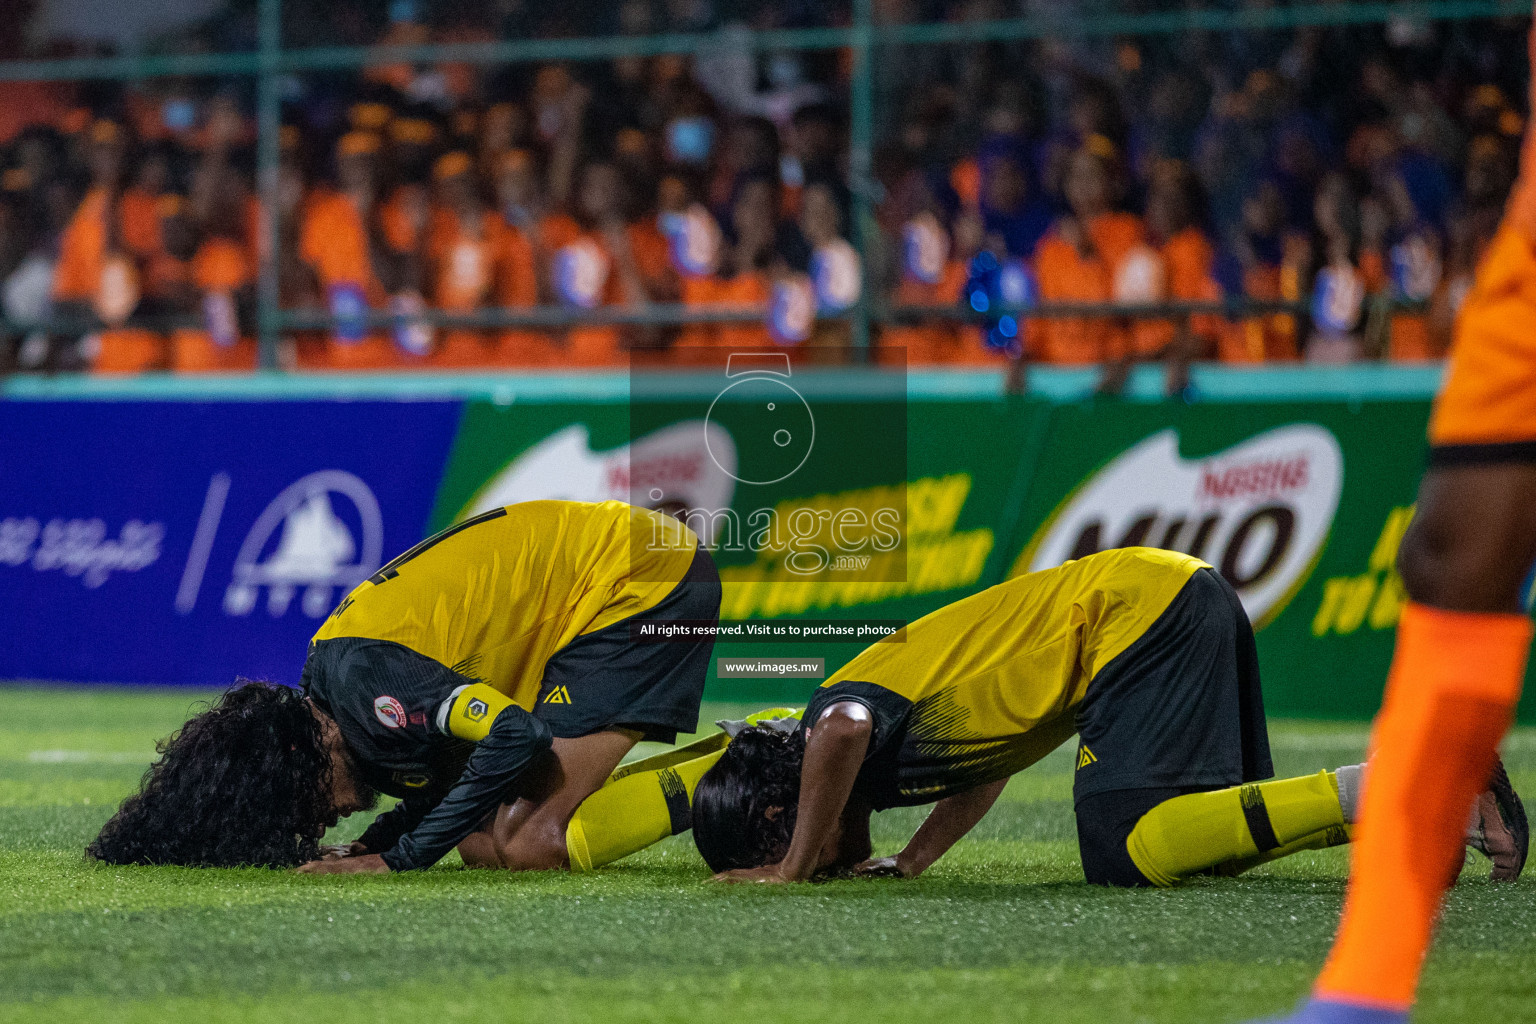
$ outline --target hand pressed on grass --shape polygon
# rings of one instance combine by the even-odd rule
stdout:
[[[309,862],[295,869],[298,873],[313,874],[380,874],[389,873],[390,869],[381,856],[373,854],[365,854],[360,856],[351,856],[332,859],[323,859]]]

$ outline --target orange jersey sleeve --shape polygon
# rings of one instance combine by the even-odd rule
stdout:
[[[1463,306],[1456,325],[1445,383],[1434,407],[1429,430],[1431,442],[1435,447],[1536,443],[1536,340],[1529,327],[1536,318],[1536,243],[1520,226],[1506,222],[1478,269],[1475,283]]]

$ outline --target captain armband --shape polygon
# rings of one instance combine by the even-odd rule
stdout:
[[[504,710],[514,704],[508,697],[488,685],[477,683],[458,687],[440,706],[436,720],[437,727],[442,733],[473,742],[479,742],[486,737],[495,718]]]

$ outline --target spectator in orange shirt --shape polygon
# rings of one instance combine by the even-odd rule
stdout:
[[[170,152],[166,144],[156,144],[143,151],[134,170],[132,182],[122,193],[119,201],[123,245],[135,258],[145,261],[152,259],[162,251],[160,199],[169,191],[171,176]]]
[[[891,299],[897,306],[926,305],[958,307],[962,300],[971,258],[984,247],[984,222],[977,210],[962,210],[955,218],[953,235],[945,222],[945,209],[926,180],[919,187],[913,216],[902,226],[900,249],[900,277]],[[890,325],[881,332],[882,350],[904,349],[906,365],[993,363],[1004,357],[982,344],[980,332],[950,320],[941,320],[909,325]]]
[[[741,179],[730,207],[730,219],[717,273],[708,280],[710,289],[707,302],[722,306],[753,309],[761,313],[760,321],[751,323],[720,323],[715,333],[715,342],[719,347],[748,349],[769,346],[772,340],[765,324],[775,271],[778,212],[781,202],[777,180],[758,173]]]
[[[432,307],[451,313],[468,313],[488,307],[497,291],[502,259],[507,248],[501,234],[510,230],[482,199],[472,157],[465,151],[453,151],[439,158],[433,169],[437,201],[427,246],[427,272]],[[435,365],[453,367],[483,367],[501,361],[495,331],[447,327],[440,335],[432,358]]]
[[[118,328],[137,306],[140,298],[142,269],[124,244],[120,201],[121,177],[126,144],[124,130],[114,122],[99,120],[88,129],[91,186],[62,234],[53,287],[55,315],[63,319],[104,321],[112,328],[99,335],[99,350],[91,361],[93,368],[102,373],[132,373],[165,366],[165,352],[160,337],[148,331]]]
[[[380,140],[375,135],[354,131],[340,138],[334,154],[338,188],[316,194],[304,209],[299,249],[301,258],[311,267],[331,314],[339,318],[326,349],[326,364],[333,368],[358,369],[389,367],[399,363],[392,340],[385,334],[368,330],[354,322],[359,313],[387,308],[390,288],[398,276],[389,246],[382,237],[377,211]]]
[[[600,160],[587,163],[578,178],[577,219],[582,234],[556,252],[553,266],[554,290],[560,302],[576,310],[606,307],[645,308],[654,300],[673,298],[677,293],[676,279],[668,263],[667,243],[650,219],[627,221],[628,195],[616,165]],[[577,366],[623,366],[630,350],[655,347],[659,329],[639,326],[572,327],[567,331],[562,364]]]
[[[1156,248],[1164,273],[1162,298],[1174,302],[1214,302],[1220,300],[1220,290],[1214,278],[1215,250],[1201,226],[1205,207],[1204,190],[1190,167],[1182,161],[1162,161],[1153,173],[1146,206],[1146,225],[1150,243]],[[1198,314],[1175,321],[1141,321],[1133,330],[1155,335],[1150,339],[1138,339],[1138,352],[1155,355],[1159,346],[1168,348],[1167,357],[1176,366],[1175,377],[1186,376],[1189,361],[1214,354],[1222,323],[1215,314]],[[1169,386],[1182,391],[1182,385],[1176,380]]]
[[[513,149],[502,156],[498,165],[495,190],[499,211],[506,225],[516,230],[528,242],[534,261],[536,287],[540,302],[554,302],[552,270],[554,254],[581,235],[581,228],[573,217],[552,207],[542,183],[535,158],[528,149]]]
[[[216,212],[216,219],[201,226],[191,203],[178,194],[163,194],[159,204],[161,251],[151,260],[146,277],[145,305],[153,312],[171,316],[201,318],[203,328],[176,328],[169,336],[169,362],[172,369],[183,372],[240,371],[255,369],[257,357],[254,339],[241,333],[241,310],[249,313],[254,281],[254,268],[244,245],[238,239],[242,213],[239,193],[233,193]]]
[[[1061,218],[1041,242],[1036,253],[1036,273],[1042,303],[1109,303],[1116,298],[1115,282],[1127,256],[1145,242],[1141,218],[1113,209],[1123,192],[1118,151],[1106,137],[1093,136],[1073,155],[1065,183],[1065,193],[1070,212]],[[1072,317],[1045,319],[1039,332],[1042,359],[1051,363],[1080,365],[1124,360],[1130,353],[1130,341],[1124,319],[1112,317]]]
[[[1242,201],[1239,224],[1232,234],[1228,253],[1219,267],[1227,291],[1258,302],[1295,301],[1300,297],[1300,267],[1287,272],[1284,200],[1274,180],[1265,179],[1258,182]],[[1218,338],[1218,358],[1225,363],[1256,363],[1297,359],[1297,323],[1293,314],[1270,312],[1255,315],[1225,324]]]
[[[422,284],[429,306],[447,313],[472,313],[485,307],[491,299],[495,279],[496,237],[500,220],[484,204],[474,172],[473,159],[465,151],[453,150],[438,158],[431,170],[432,185],[431,206],[423,245]],[[494,354],[494,333],[470,328],[441,327],[430,360],[436,366],[471,367],[488,365]]]

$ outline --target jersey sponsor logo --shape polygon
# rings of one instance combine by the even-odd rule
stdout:
[[[618,500],[653,508],[674,505],[703,510],[730,509],[735,490],[736,449],[731,433],[719,424],[692,418],[674,423],[613,449],[593,451],[587,425],[578,423],[562,428],[514,456],[471,500],[458,517],[463,519],[488,510],[525,501],[555,499],[595,502]],[[712,545],[716,523],[707,515],[688,520],[705,545]]]
[[[1260,628],[1279,613],[1307,579],[1329,534],[1339,502],[1344,472],[1343,453],[1333,433],[1318,424],[1298,423],[1269,430],[1222,451],[1193,459],[1182,456],[1178,430],[1165,428],[1128,449],[1078,486],[1039,530],[1014,564],[1012,575],[1049,568],[1106,549],[1145,545],[1188,553],[1215,565],[1237,592],[1250,619]]]
[[[1077,759],[1076,769],[1081,770],[1087,766],[1098,762],[1098,760],[1089,747],[1085,745],[1080,747]]]
[[[251,613],[265,590],[267,612],[273,617],[283,617],[299,592],[304,613],[315,620],[326,616],[338,595],[347,593],[380,566],[383,543],[383,520],[379,502],[367,484],[356,475],[336,469],[311,473],[290,485],[272,500],[250,528],[238,552],[223,603],[226,614],[243,617]]]
[[[544,697],[542,703],[549,704],[569,704],[573,703],[566,685],[557,685],[550,690],[548,694]]]
[[[430,783],[431,779],[430,775],[419,773],[396,772],[391,774],[393,781],[405,787],[415,789],[424,788]]]
[[[485,701],[478,698],[473,698],[466,705],[464,715],[471,721],[477,722],[482,720],[488,712],[488,706]]]
[[[400,702],[391,696],[383,695],[376,698],[374,702],[374,709],[375,715],[379,722],[389,729],[403,728],[407,723],[407,716],[404,708]]]

